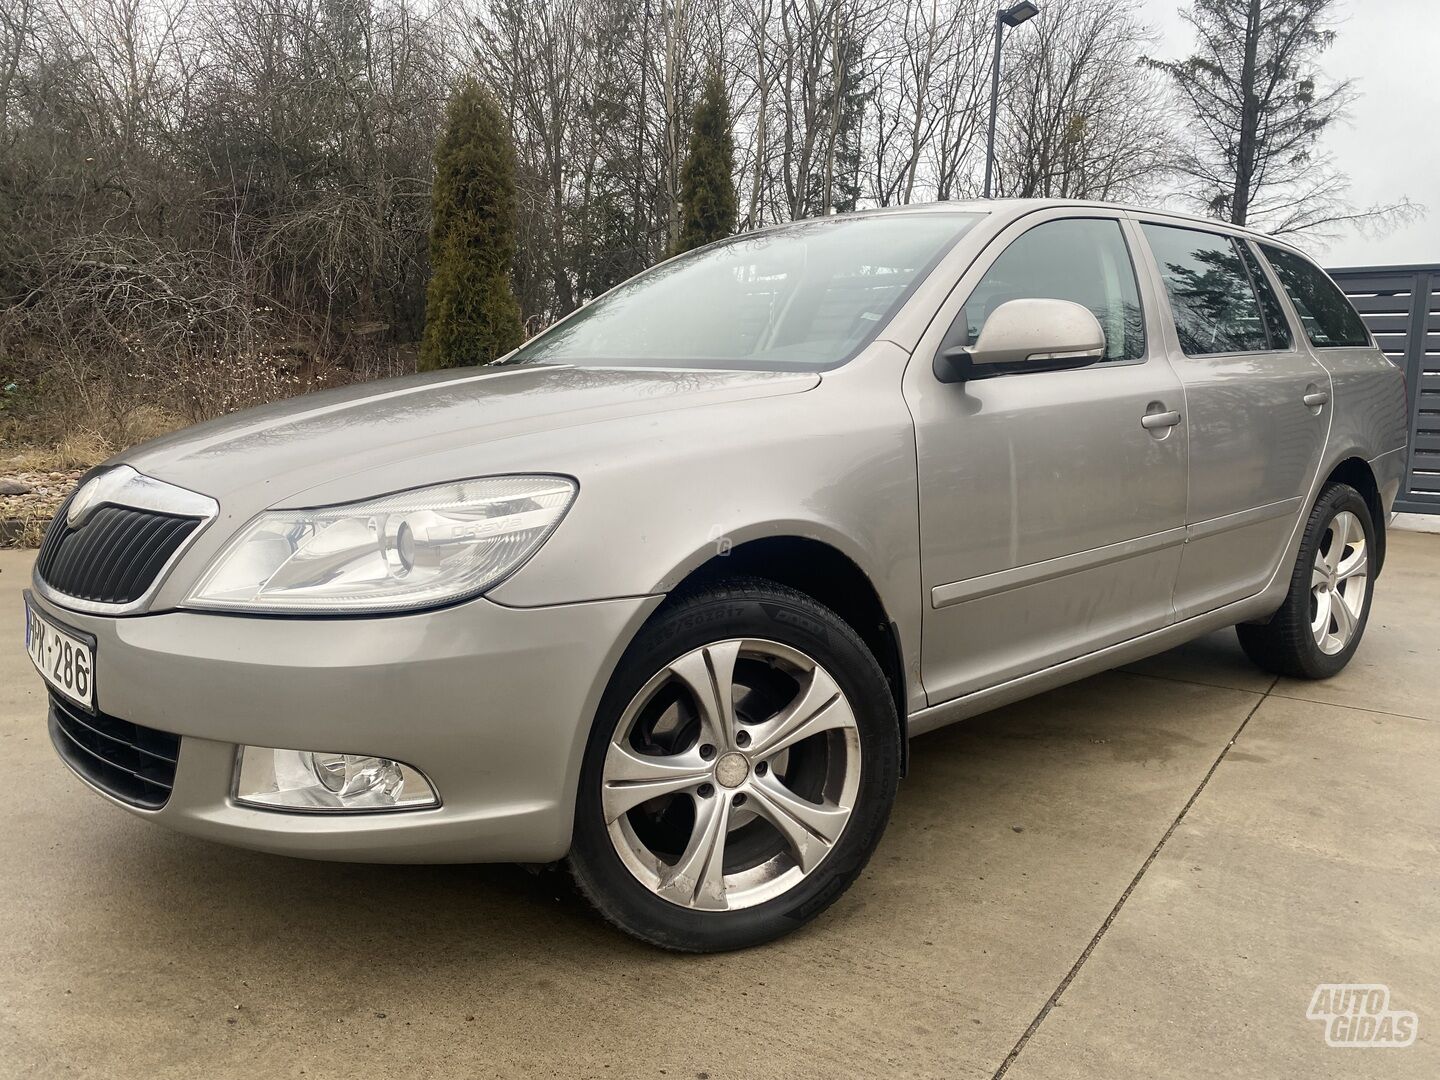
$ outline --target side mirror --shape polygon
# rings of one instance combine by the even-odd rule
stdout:
[[[1004,302],[990,314],[974,346],[943,346],[934,359],[934,369],[938,381],[952,383],[1002,374],[1054,370],[1088,365],[1104,358],[1105,334],[1091,311],[1078,303],[1055,299],[1018,299]]]

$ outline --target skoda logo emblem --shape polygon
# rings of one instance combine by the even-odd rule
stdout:
[[[104,478],[103,474],[92,478],[81,487],[71,501],[66,512],[66,523],[72,529],[80,526],[97,500]]]

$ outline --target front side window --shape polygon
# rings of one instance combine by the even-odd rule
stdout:
[[[968,298],[960,316],[968,327],[962,344],[974,344],[991,312],[1007,301],[1018,299],[1059,299],[1082,304],[1094,314],[1106,337],[1104,362],[1141,359],[1145,352],[1144,324],[1134,269],[1119,222],[1112,219],[1075,218],[1045,222],[1027,231],[1009,245],[985,273]]]
[[[1191,356],[1263,351],[1271,347],[1266,325],[1251,277],[1236,241],[1227,236],[1193,229],[1146,223],[1143,229],[1164,280],[1182,351]]]
[[[958,212],[931,212],[812,220],[733,238],[669,261],[617,287],[521,348],[508,363],[552,362],[583,366],[689,367],[774,370],[819,370],[841,364],[877,335],[935,264],[983,215]]]
[[[1343,292],[1318,268],[1301,256],[1269,245],[1260,246],[1293,303],[1310,342],[1317,347],[1367,347],[1370,343],[1368,332],[1361,318]]]

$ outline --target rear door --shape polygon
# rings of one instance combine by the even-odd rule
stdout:
[[[1186,440],[1179,381],[1146,327],[1158,298],[1133,263],[1129,225],[1115,213],[1067,207],[1026,215],[998,236],[961,279],[923,337],[905,372],[904,392],[917,429],[923,595],[922,678],[932,704],[945,701],[1079,656],[1172,622],[1171,596],[1184,534]],[[959,384],[938,382],[931,362],[942,341],[974,341],[990,312],[1009,299],[1054,298],[1078,302],[1094,312],[1107,338],[1104,361],[1081,369],[1003,374]]]
[[[1186,517],[1188,533],[1175,590],[1176,615],[1182,619],[1254,595],[1266,584],[1281,558],[1321,460],[1330,422],[1330,375],[1306,350],[1297,348],[1293,328],[1266,269],[1244,237],[1147,218],[1141,226],[1168,302],[1164,331],[1169,360],[1183,383],[1189,435],[1189,496]]]

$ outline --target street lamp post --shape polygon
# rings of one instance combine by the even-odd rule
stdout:
[[[984,180],[983,197],[989,200],[993,193],[994,149],[1000,87],[1001,54],[1005,27],[1017,26],[1039,14],[1039,7],[1031,0],[1024,0],[1010,7],[999,9],[995,21],[995,38],[992,69],[992,89],[990,105]]]

